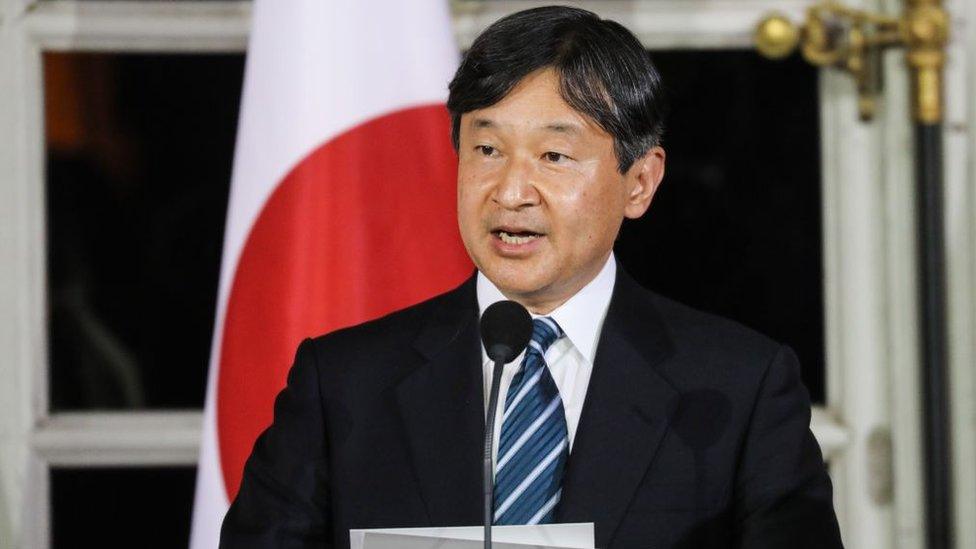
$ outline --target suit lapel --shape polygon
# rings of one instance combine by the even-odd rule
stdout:
[[[414,345],[427,361],[401,381],[396,390],[397,400],[414,466],[431,525],[478,525],[481,520],[481,450],[484,427],[483,380],[474,277],[448,296],[420,332]]]
[[[644,291],[618,265],[618,275],[598,346],[584,407],[563,481],[563,491],[556,522],[595,522],[597,547],[608,546],[626,508],[650,463],[666,431],[677,401],[677,392],[654,366],[670,353],[671,347],[663,322]]]

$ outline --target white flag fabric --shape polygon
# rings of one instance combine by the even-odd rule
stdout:
[[[214,548],[218,545],[220,523],[237,491],[245,461],[258,434],[271,423],[273,398],[282,387],[295,350],[301,339],[356,324],[406,306],[456,286],[473,272],[457,232],[455,197],[456,158],[450,145],[449,120],[444,104],[449,82],[459,58],[452,35],[447,0],[255,0],[228,210],[190,545],[192,549]]]

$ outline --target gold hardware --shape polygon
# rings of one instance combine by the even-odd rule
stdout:
[[[755,44],[761,54],[772,59],[781,59],[791,54],[798,47],[807,61],[818,66],[840,68],[853,76],[857,85],[859,113],[862,120],[869,120],[874,116],[877,97],[881,86],[881,52],[890,47],[905,47],[908,67],[912,70],[913,110],[917,121],[924,123],[938,123],[942,117],[942,75],[949,24],[947,12],[941,7],[941,0],[907,0],[907,9],[901,17],[891,17],[846,7],[832,0],[825,0],[820,4],[808,7],[804,24],[798,27],[782,14],[770,14],[758,24],[755,34]]]
[[[908,49],[907,59],[909,67],[913,70],[913,95],[915,99],[914,112],[917,121],[928,124],[939,123],[942,119],[942,71],[945,61],[945,46],[948,39],[948,15],[936,0],[909,0],[905,20],[905,39]]]
[[[786,57],[795,49],[799,42],[800,36],[798,29],[789,19],[780,14],[773,14],[763,20],[757,28],[754,39],[757,47],[764,56],[774,59],[780,59]]]

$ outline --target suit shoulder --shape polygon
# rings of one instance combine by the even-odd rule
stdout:
[[[337,362],[371,369],[373,364],[377,366],[410,356],[417,336],[431,320],[444,312],[461,308],[470,300],[474,300],[473,277],[456,288],[418,303],[365,322],[312,338],[311,345],[317,358],[331,365]]]
[[[648,300],[661,316],[678,355],[692,360],[701,365],[735,365],[740,372],[743,367],[764,369],[782,349],[783,345],[770,337],[738,322],[715,314],[702,311],[647,290]]]
[[[648,291],[651,301],[665,319],[667,324],[676,332],[689,337],[706,337],[723,341],[740,341],[750,346],[779,348],[779,343],[766,335],[737,321],[712,313],[700,310],[653,292]]]

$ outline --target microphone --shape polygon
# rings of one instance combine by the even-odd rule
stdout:
[[[531,337],[533,328],[532,319],[525,307],[513,301],[499,301],[489,306],[481,317],[480,324],[481,337],[488,356],[494,363],[485,432],[483,481],[484,495],[484,549],[491,549],[491,526],[493,522],[493,491],[494,485],[492,459],[493,435],[500,380],[504,365],[514,360],[526,347]]]

